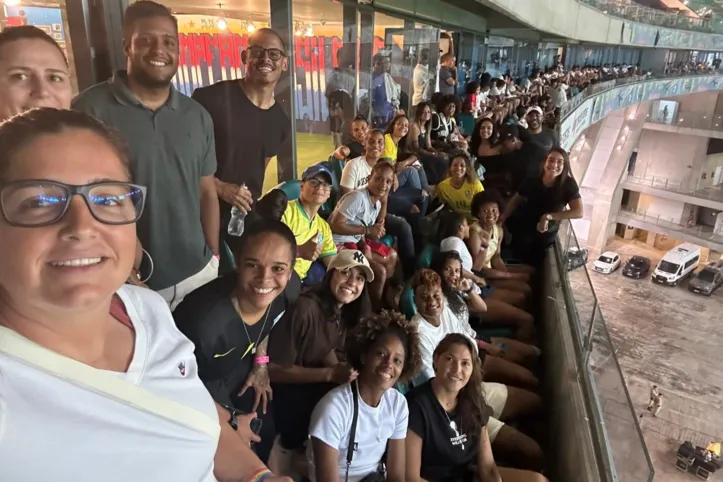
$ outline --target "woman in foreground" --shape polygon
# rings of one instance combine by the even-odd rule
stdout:
[[[379,314],[367,317],[347,336],[346,350],[349,363],[358,373],[356,380],[333,389],[321,399],[312,414],[309,435],[311,442],[309,449],[309,476],[313,482],[345,482],[374,481],[405,482],[405,438],[407,433],[408,409],[404,396],[393,387],[398,381],[407,382],[421,366],[418,335],[415,327],[398,312],[384,310]],[[348,460],[350,444],[352,460]],[[356,417],[356,431],[352,429]],[[350,437],[355,440],[351,446]]]
[[[548,480],[538,473],[496,466],[487,427],[489,418],[482,388],[482,370],[472,341],[462,334],[449,334],[441,341],[434,352],[435,378],[413,389],[408,395],[409,409],[409,427],[406,440],[406,482],[470,482],[474,481],[495,482],[543,482]]]
[[[192,482],[246,480],[257,475],[268,480],[273,476],[248,448],[248,426],[236,432],[228,422],[230,414],[215,404],[199,379],[192,345],[176,328],[167,304],[159,295],[147,289],[126,285],[136,253],[136,225],[144,206],[145,188],[131,183],[127,152],[123,142],[92,117],[73,111],[42,108],[11,118],[0,126],[0,318],[0,480],[154,481],[167,480]]]

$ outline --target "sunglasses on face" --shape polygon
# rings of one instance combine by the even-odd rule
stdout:
[[[46,180],[23,180],[0,186],[0,210],[7,224],[19,227],[38,227],[52,224],[60,220],[66,213],[74,196],[79,195],[83,198],[93,218],[100,223],[111,225],[119,225],[135,223],[141,217],[146,197],[146,187],[125,182],[108,181],[83,185],[72,185]]]
[[[267,49],[259,46],[250,46],[248,49],[250,57],[256,59],[260,59],[267,55],[269,59],[273,61],[277,61],[281,59],[287,55],[281,50],[276,48],[271,48]]]

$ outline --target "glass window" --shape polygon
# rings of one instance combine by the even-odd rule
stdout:
[[[675,274],[679,271],[680,267],[680,265],[663,260],[662,259],[660,263],[658,266],[658,270],[667,273],[671,274]]]
[[[245,72],[241,59],[241,52],[246,48],[249,35],[260,28],[270,27],[270,5],[268,1],[221,3],[219,7],[199,7],[197,2],[190,2],[186,0],[162,0],[158,2],[170,8],[178,20],[180,57],[178,71],[173,80],[174,85],[180,92],[190,96],[196,88],[211,85],[220,81],[243,78]],[[278,184],[278,172],[277,157],[270,160],[265,172],[263,192]]]
[[[73,93],[77,95],[78,89],[70,37],[65,0],[54,0],[53,2],[41,1],[34,1],[32,6],[22,4],[14,5],[6,5],[13,2],[6,2],[0,10],[0,27],[4,28],[11,26],[33,25],[43,30],[55,40],[64,52],[69,63],[72,76]]]
[[[296,76],[295,94],[296,102],[296,135],[297,167],[299,176],[310,165],[327,160],[332,152],[342,144],[342,134],[349,129],[356,112],[358,15],[354,6],[345,6],[330,0],[293,0],[292,6],[296,46],[293,65]]]

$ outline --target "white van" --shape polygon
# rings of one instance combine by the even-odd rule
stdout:
[[[688,243],[684,243],[674,248],[667,252],[658,264],[653,273],[652,281],[673,286],[677,285],[682,279],[695,271],[699,264],[700,256],[700,250],[698,246]]]

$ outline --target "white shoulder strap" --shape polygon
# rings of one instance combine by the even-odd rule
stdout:
[[[33,342],[7,328],[0,326],[0,352],[26,364],[74,384],[85,388],[141,410],[209,435],[214,440],[218,440],[220,433],[220,426],[218,421],[195,409],[158,395],[111,374],[56,353]]]

